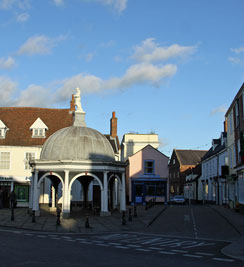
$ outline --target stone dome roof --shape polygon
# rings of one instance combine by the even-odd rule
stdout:
[[[111,145],[104,135],[97,131],[93,129],[85,127],[77,126],[69,126],[71,127],[64,128],[56,132],[48,138],[43,147],[40,158],[42,160],[88,160],[103,161],[110,162],[115,160],[114,152]]]

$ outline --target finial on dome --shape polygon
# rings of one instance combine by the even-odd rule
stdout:
[[[81,126],[86,127],[85,117],[85,113],[86,114],[82,108],[81,104],[80,89],[78,88],[76,88],[76,94],[74,94],[74,102],[76,107],[76,111],[74,113],[73,126]]]

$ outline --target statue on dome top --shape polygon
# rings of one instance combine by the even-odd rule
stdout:
[[[76,112],[85,113],[83,109],[82,110],[81,102],[80,89],[78,88],[76,88],[76,94],[74,94],[74,101],[76,108],[77,106]]]

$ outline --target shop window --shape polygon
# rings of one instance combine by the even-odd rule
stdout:
[[[151,161],[147,160],[145,161],[144,162],[144,174],[154,174],[154,161],[150,160]]]
[[[155,186],[150,185],[148,186],[147,187],[147,195],[150,196],[155,196]]]
[[[28,197],[29,193],[28,189],[29,191],[28,185],[15,185],[15,189],[16,197],[18,202],[28,202]]]
[[[10,152],[1,152],[0,155],[0,169],[2,170],[6,170],[10,169]]]

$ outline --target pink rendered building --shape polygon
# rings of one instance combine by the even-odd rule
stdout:
[[[169,174],[168,167],[168,162],[169,158],[159,151],[151,146],[152,145],[147,145],[142,149],[137,152],[128,158],[128,165],[126,171],[126,183],[127,201],[133,205],[139,203],[144,204],[151,199],[155,199],[156,202],[163,202],[167,203],[169,195],[168,174]]]

